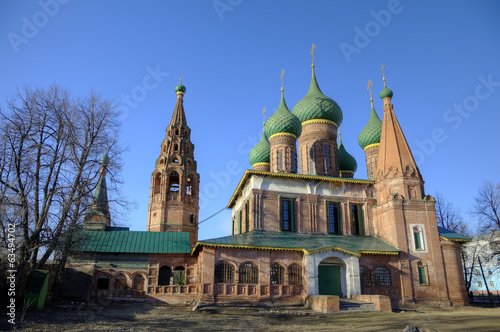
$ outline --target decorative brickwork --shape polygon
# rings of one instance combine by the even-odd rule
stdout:
[[[183,106],[183,90],[177,92],[177,102],[169,125],[166,130],[166,137],[162,142],[160,155],[156,162],[155,169],[152,174],[147,231],[189,231],[192,248],[198,239],[198,224],[199,176],[196,170],[196,162],[194,158],[194,145],[190,140],[191,131],[187,124]]]
[[[300,172],[302,174],[320,175],[339,176],[338,148],[336,139],[337,137],[337,127],[330,121],[309,121],[309,123],[303,123],[302,129],[302,133],[298,140],[299,144],[299,150]]]

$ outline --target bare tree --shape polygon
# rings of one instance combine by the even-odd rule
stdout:
[[[437,193],[436,196],[436,206],[435,204],[437,222],[439,226],[457,233],[469,235],[468,227],[467,223],[463,221],[460,211],[454,207],[452,203],[448,202],[441,193]]]
[[[2,247],[8,248],[8,229],[13,225],[16,231],[17,240],[16,245],[18,279],[29,262],[30,271],[41,267],[57,253],[59,257],[63,257],[60,266],[64,268],[66,253],[77,225],[81,222],[99,175],[99,158],[106,150],[111,157],[110,174],[117,174],[120,168],[119,157],[123,151],[118,144],[118,126],[115,120],[117,115],[110,103],[101,99],[93,92],[84,98],[71,98],[69,92],[53,85],[47,90],[26,88],[9,101],[7,111],[0,110],[0,208]]]
[[[475,204],[473,208],[472,214],[478,218],[482,227],[482,232],[486,232],[494,230],[500,230],[500,183],[496,184],[488,181],[484,183],[478,194],[475,198]]]

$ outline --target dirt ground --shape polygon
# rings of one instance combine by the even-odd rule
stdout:
[[[44,309],[43,311],[30,310],[26,313],[22,326],[18,321],[15,327],[17,331],[183,331],[329,331],[402,331],[407,326],[416,326],[421,331],[500,331],[500,308],[462,307],[440,308],[421,308],[417,311],[394,313],[371,312],[359,313],[343,313],[323,314],[301,307],[276,308],[213,306],[202,307],[193,312],[191,306],[168,305],[154,306],[147,303],[132,303],[114,302],[105,306],[97,304],[69,303]],[[6,328],[2,321],[2,331]]]

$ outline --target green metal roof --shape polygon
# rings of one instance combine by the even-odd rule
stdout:
[[[118,253],[172,253],[190,253],[189,232],[154,232],[117,230],[115,231],[82,231],[79,239],[77,240],[73,250],[85,252]]]
[[[285,232],[252,231],[236,235],[199,241],[193,250],[193,252],[200,246],[231,247],[282,250],[291,250],[304,251],[308,253],[325,250],[336,250],[358,256],[363,253],[382,254],[398,254],[400,250],[377,237],[361,236],[328,235],[324,234],[306,234]]]
[[[302,123],[303,122],[314,119],[324,119],[332,121],[336,123],[338,128],[342,122],[343,118],[343,114],[338,104],[333,100],[322,93],[317,83],[314,67],[313,66],[310,87],[305,97],[298,102],[292,109],[292,113],[296,115]]]
[[[280,104],[278,108],[274,114],[270,116],[266,122],[265,128],[264,130],[268,140],[272,135],[280,133],[288,133],[293,134],[297,139],[300,135],[302,130],[301,122],[295,115],[291,113],[287,106],[285,102],[283,92],[282,94]]]
[[[439,226],[438,227],[438,231],[440,236],[447,240],[462,242],[467,242],[472,240],[472,239],[462,234],[458,233],[452,231]]]
[[[344,145],[343,144],[341,138],[339,137],[338,155],[339,163],[339,170],[342,171],[351,171],[355,173],[357,169],[357,163],[354,157],[347,152]]]
[[[358,137],[358,143],[363,150],[367,146],[373,144],[380,143],[382,126],[382,122],[378,116],[374,108],[372,106],[370,117],[367,125],[363,129],[360,133]]]
[[[265,132],[263,132],[261,139],[258,143],[258,144],[253,147],[249,154],[249,161],[252,166],[257,163],[270,163],[270,144],[266,137]]]

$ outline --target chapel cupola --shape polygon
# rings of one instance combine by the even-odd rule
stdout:
[[[197,166],[194,157],[194,145],[191,141],[191,129],[188,127],[183,105],[183,98],[187,88],[181,83],[175,87],[177,99],[173,114],[167,127],[165,139],[162,141],[160,154],[155,164],[155,168],[152,174],[151,180],[150,201],[148,209],[148,231],[180,231],[189,232],[191,247],[197,242],[198,234],[198,225],[199,175],[196,170]]]
[[[292,112],[299,118],[302,126],[302,133],[298,140],[299,146],[300,174],[339,176],[338,153],[338,149],[336,140],[337,134],[337,130],[343,119],[343,115],[341,110],[337,103],[323,94],[318,85],[315,74],[314,55],[315,46],[313,44],[311,53],[312,57],[312,74],[310,86],[308,91],[304,98],[299,101],[294,107]]]
[[[297,173],[297,161],[296,140],[301,134],[302,129],[300,121],[288,108],[284,99],[283,78],[284,71],[282,70],[281,80],[282,78],[281,99],[280,104],[277,110],[267,121],[264,130],[270,144],[270,168],[271,172]]]
[[[377,164],[380,142],[382,126],[382,122],[378,116],[374,108],[371,87],[372,87],[372,83],[369,79],[369,83],[367,88],[370,92],[370,96],[371,110],[370,117],[367,125],[363,128],[358,137],[358,142],[361,148],[365,151],[366,161],[367,175],[368,179],[374,180],[377,168]]]
[[[338,149],[339,165],[339,169],[340,177],[347,178],[353,178],[355,173],[357,169],[357,163],[354,157],[348,153],[343,144],[341,138],[341,134],[339,131],[339,144]]]
[[[249,161],[251,165],[253,170],[259,171],[263,171],[270,172],[270,144],[266,136],[265,131],[265,107],[263,113],[264,115],[263,132],[260,141],[252,149],[249,154]]]

